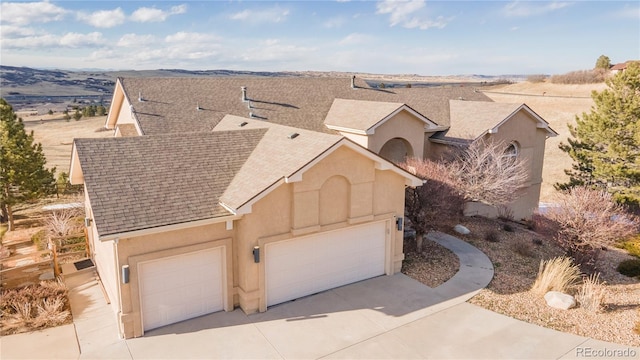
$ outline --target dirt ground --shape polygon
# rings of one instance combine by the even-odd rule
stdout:
[[[87,118],[82,118],[77,121],[73,119],[67,121],[62,118],[60,114],[49,115],[21,116],[24,121],[26,130],[29,131],[33,130],[35,141],[41,143],[47,160],[47,167],[51,168],[55,166],[58,174],[62,171],[69,173],[69,169],[73,139],[76,138],[86,138],[109,137],[113,136],[113,131],[102,131],[107,116]]]

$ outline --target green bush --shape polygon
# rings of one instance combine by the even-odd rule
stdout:
[[[31,238],[32,242],[36,245],[39,251],[47,249],[47,245],[46,232],[45,230],[41,230],[33,234]]]
[[[625,260],[620,263],[617,268],[617,271],[622,274],[629,277],[640,277],[640,259],[628,259],[630,260]]]
[[[623,242],[618,245],[618,247],[625,250],[631,255],[640,258],[640,237],[636,237],[632,239],[624,242]]]

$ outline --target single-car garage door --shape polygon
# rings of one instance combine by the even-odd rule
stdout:
[[[173,323],[210,313],[222,310],[224,306],[224,247],[216,248],[145,262],[139,264],[139,284],[141,301],[142,317],[145,331]]]
[[[336,231],[268,244],[265,247],[267,306],[273,305],[308,295],[384,274],[386,249],[385,240],[385,222],[379,222]]]

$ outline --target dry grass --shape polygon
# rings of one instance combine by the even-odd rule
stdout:
[[[541,295],[543,295],[549,291],[567,292],[569,287],[577,283],[580,278],[580,271],[578,267],[574,265],[571,259],[566,257],[559,257],[548,260],[541,260],[538,274],[532,288],[532,292]]]
[[[70,323],[72,320],[67,296],[68,292],[64,282],[60,280],[53,280],[51,281],[43,281],[39,284],[18,289],[4,290],[1,295],[0,304],[0,310],[2,313],[0,320],[0,334],[5,335],[31,331]]]
[[[605,288],[604,283],[600,281],[599,274],[592,274],[591,276],[585,277],[576,297],[576,299],[582,308],[592,312],[600,312],[605,299]]]
[[[634,330],[640,323],[640,280],[620,275],[615,268],[621,261],[631,258],[623,249],[610,248],[600,254],[598,270],[606,293],[601,312],[592,312],[583,307],[578,307],[567,310],[550,308],[542,297],[530,291],[539,269],[540,261],[563,256],[565,252],[549,238],[529,230],[525,227],[514,223],[514,232],[504,231],[501,222],[479,218],[466,218],[459,221],[471,230],[471,234],[466,236],[454,235],[461,238],[475,246],[488,255],[494,265],[495,274],[490,284],[473,298],[469,302],[485,308],[520,320],[561,331],[601,340],[632,346],[640,346],[640,335]],[[532,244],[532,257],[521,256],[514,249],[519,242]],[[438,262],[423,266],[423,271],[435,278],[440,271]],[[484,235],[491,231],[497,231],[500,237],[499,243],[486,241]],[[572,295],[580,290],[577,286],[569,290]],[[407,274],[420,281],[418,276]],[[421,264],[414,264],[417,268]]]
[[[113,131],[95,131],[104,127],[106,117],[83,118],[78,121],[72,120],[68,122],[64,120],[44,120],[46,116],[36,116],[37,117],[24,117],[25,125],[25,129],[29,131],[33,130],[35,141],[41,143],[47,160],[46,166],[50,168],[55,166],[58,173],[62,171],[69,173],[69,168],[73,138],[80,138],[112,137]],[[39,120],[42,117],[43,121]]]
[[[539,83],[521,82],[493,88],[486,95],[496,102],[507,103],[526,103],[534,111],[547,121],[554,130],[560,134],[556,137],[549,138],[546,143],[543,171],[543,182],[541,192],[541,201],[552,202],[555,195],[555,190],[552,185],[556,182],[565,182],[569,180],[564,172],[565,168],[570,170],[572,162],[569,156],[558,148],[561,142],[566,143],[570,134],[566,124],[574,124],[576,115],[580,115],[584,112],[589,112],[594,103],[590,97],[592,90],[601,91],[607,87],[604,83],[597,84],[575,85],[552,84],[545,82]]]

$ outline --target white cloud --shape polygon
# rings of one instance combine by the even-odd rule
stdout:
[[[36,35],[37,32],[32,28],[12,25],[0,25],[0,34],[2,34],[2,38],[7,38],[20,37],[31,36]]]
[[[164,40],[168,43],[200,43],[219,40],[219,38],[215,36],[210,34],[189,32],[178,32],[171,35],[166,36]]]
[[[421,0],[400,1],[394,0],[385,0],[377,3],[376,14],[389,14],[389,18],[390,26],[400,25],[408,29],[417,28],[424,30],[431,28],[444,28],[449,22],[453,20],[453,17],[446,18],[439,16],[434,20],[429,19],[424,11],[425,1]]]
[[[113,10],[102,10],[91,13],[78,12],[77,19],[95,27],[102,28],[109,28],[114,27],[120,25],[125,22],[126,17],[124,13],[120,7]]]
[[[232,20],[236,20],[243,21],[255,24],[264,23],[278,23],[286,21],[287,18],[290,13],[289,9],[283,9],[278,6],[271,8],[267,9],[255,10],[249,10],[249,9],[233,14],[229,18]]]
[[[526,17],[542,15],[551,12],[573,5],[569,2],[553,2],[549,3],[543,2],[526,2],[514,1],[504,6],[502,10],[503,14],[508,17]]]
[[[353,33],[348,35],[339,41],[339,45],[343,45],[343,46],[360,44],[369,42],[373,39],[371,36],[359,33]]]
[[[174,6],[168,11],[163,10],[152,7],[142,7],[133,12],[131,16],[131,20],[137,22],[162,22],[166,20],[169,16],[174,15],[186,13],[187,7],[186,3],[181,5]]]
[[[324,27],[329,28],[339,28],[343,26],[346,22],[345,18],[341,16],[337,16],[326,20],[323,24]]]
[[[117,46],[124,47],[136,47],[147,46],[153,43],[155,43],[156,39],[153,35],[141,35],[130,33],[131,34],[126,34],[121,37],[116,44]]]
[[[30,35],[11,38],[3,36],[1,42],[3,48],[22,49],[30,49],[57,48],[61,47],[66,48],[93,47],[107,43],[100,32],[94,32],[85,34],[69,32],[61,36],[47,33],[34,33]]]
[[[300,46],[293,44],[287,44],[278,39],[268,39],[262,41],[258,46],[244,50],[240,55],[243,61],[259,64],[262,64],[266,62],[282,62],[282,64],[290,63],[302,59],[306,59],[309,54],[315,53],[317,49],[313,47]]]
[[[0,3],[1,22],[19,25],[26,25],[35,22],[43,23],[47,22],[63,20],[64,17],[69,11],[53,4],[47,1],[43,1],[39,2],[22,3],[10,2],[4,2]]]
[[[74,33],[68,33],[64,35],[60,38],[59,43],[61,46],[73,48],[80,47],[87,47],[100,45],[104,43],[105,41],[102,36],[102,33],[98,32],[93,32],[88,34]]]

